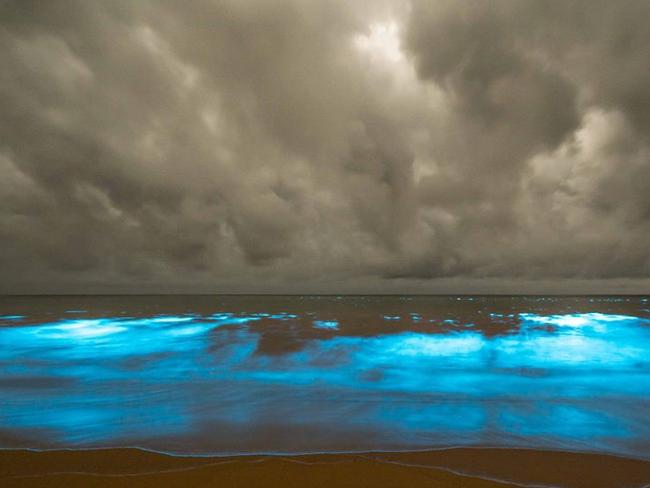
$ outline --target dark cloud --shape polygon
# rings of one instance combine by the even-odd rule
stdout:
[[[1,0],[0,6],[0,252],[2,292],[59,291],[303,291],[432,292],[451,291],[647,291],[650,275],[650,91],[648,1],[422,1],[384,0],[376,2],[224,0],[113,2]]]

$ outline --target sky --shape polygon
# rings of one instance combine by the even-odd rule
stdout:
[[[650,293],[650,9],[649,1],[559,0],[421,0],[175,0],[0,0],[0,293]]]

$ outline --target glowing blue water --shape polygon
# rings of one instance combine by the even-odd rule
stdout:
[[[111,445],[136,445],[176,452],[231,452],[401,449],[456,445],[503,445],[603,451],[650,458],[650,322],[641,297],[612,312],[605,298],[584,310],[568,309],[559,299],[525,312],[526,302],[508,310],[495,310],[494,303],[471,297],[448,298],[474,308],[429,309],[416,301],[385,312],[381,302],[365,303],[364,297],[336,298],[348,307],[339,311],[303,303],[297,311],[223,311],[131,316],[74,310],[75,315],[58,313],[48,318],[8,313],[0,318],[0,447],[73,447]]]

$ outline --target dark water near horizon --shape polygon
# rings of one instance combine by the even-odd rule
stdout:
[[[211,454],[421,449],[456,446],[504,446],[604,452],[650,459],[650,303],[647,297],[417,296],[84,296],[76,297],[0,297],[0,447],[73,448],[108,446],[138,446],[167,452]]]

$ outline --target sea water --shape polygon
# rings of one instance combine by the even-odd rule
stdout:
[[[136,446],[173,453],[210,454],[394,450],[463,446],[524,447],[603,452],[650,459],[650,304],[647,297],[419,296],[69,296],[65,297],[0,297],[0,447],[69,448]]]

